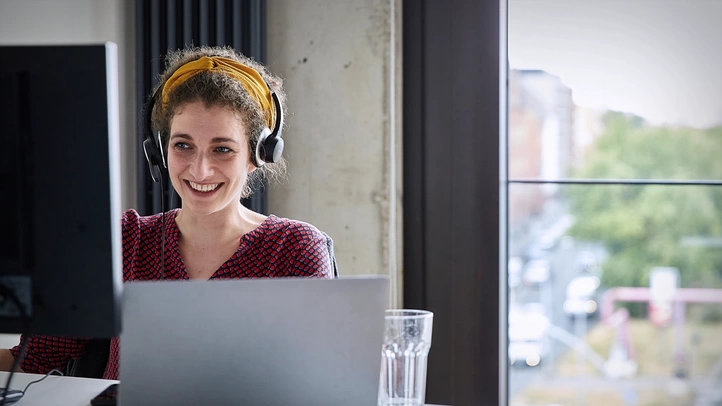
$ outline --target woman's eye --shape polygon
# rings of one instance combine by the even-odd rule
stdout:
[[[232,152],[232,150],[230,148],[226,147],[218,147],[217,146],[216,151],[223,154]]]
[[[189,148],[188,144],[183,142],[178,142],[174,144],[174,149],[179,150],[184,150]]]

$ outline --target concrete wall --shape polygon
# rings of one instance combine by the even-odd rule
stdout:
[[[135,121],[136,108],[135,103],[134,2],[123,0],[0,0],[0,45],[96,44],[111,41],[118,45],[120,109],[121,168],[122,178],[121,192],[122,196],[122,209],[136,206]],[[48,61],[48,63],[58,63],[61,61]]]
[[[390,305],[401,305],[400,275],[401,271],[401,133],[400,123],[401,49],[400,0],[274,0],[268,2],[268,63],[271,70],[284,77],[288,100],[287,128],[284,132],[289,170],[289,182],[269,189],[269,209],[275,214],[311,222],[331,235],[336,243],[336,255],[342,275],[380,274],[390,275],[392,287]]]

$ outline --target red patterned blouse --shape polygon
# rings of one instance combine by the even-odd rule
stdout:
[[[327,236],[310,224],[270,215],[261,225],[240,239],[238,250],[213,274],[212,279],[279,277],[308,277],[331,278],[333,274],[332,256],[327,245]],[[166,235],[163,271],[161,271],[161,232],[163,220],[162,215],[140,216],[134,209],[124,211],[122,223],[123,281],[136,281],[159,280],[163,277],[170,280],[189,280],[178,247],[180,232],[174,221],[178,208],[165,213],[165,229]],[[70,359],[78,359],[84,354],[88,339],[81,338],[31,335],[27,337],[29,343],[20,366],[25,372],[44,374],[54,368],[63,369]],[[110,356],[103,377],[105,379],[118,379],[119,355],[119,341],[117,337],[111,340]],[[13,356],[17,357],[20,349],[19,345],[11,349]]]

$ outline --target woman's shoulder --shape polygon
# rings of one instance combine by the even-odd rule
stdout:
[[[141,231],[145,231],[151,229],[157,229],[160,225],[164,215],[167,221],[168,218],[174,218],[176,209],[161,213],[145,216],[141,216],[135,209],[131,208],[123,211],[122,221],[123,229],[137,229]]]
[[[261,227],[267,236],[286,239],[290,238],[301,241],[324,240],[327,238],[326,234],[310,223],[278,216],[271,214],[264,222]]]
[[[272,242],[269,246],[280,244],[285,247],[290,248],[295,262],[293,275],[304,276],[337,277],[338,273],[333,246],[333,241],[330,236],[312,224],[307,222],[270,215],[264,223],[267,231],[264,243]]]
[[[316,226],[310,223],[299,220],[291,219],[270,214],[264,223],[268,223],[270,228],[274,229],[285,230],[292,232],[306,233],[313,234],[318,234],[322,233]]]

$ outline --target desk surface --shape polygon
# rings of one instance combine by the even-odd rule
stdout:
[[[59,406],[89,406],[91,399],[111,384],[120,381],[69,377],[51,375],[42,381],[31,385],[26,394],[14,406],[48,405]],[[21,373],[15,373],[11,383],[11,388],[22,390],[31,382],[43,377],[44,375]],[[9,373],[0,371],[0,385],[4,388]]]
[[[119,381],[68,377],[52,375],[42,381],[34,384],[29,387],[27,392],[14,406],[48,405],[63,406],[88,406],[91,399],[111,384]],[[22,390],[32,381],[42,378],[44,375],[21,373],[15,373],[12,379],[11,388]],[[9,373],[0,371],[0,385],[4,388]]]

